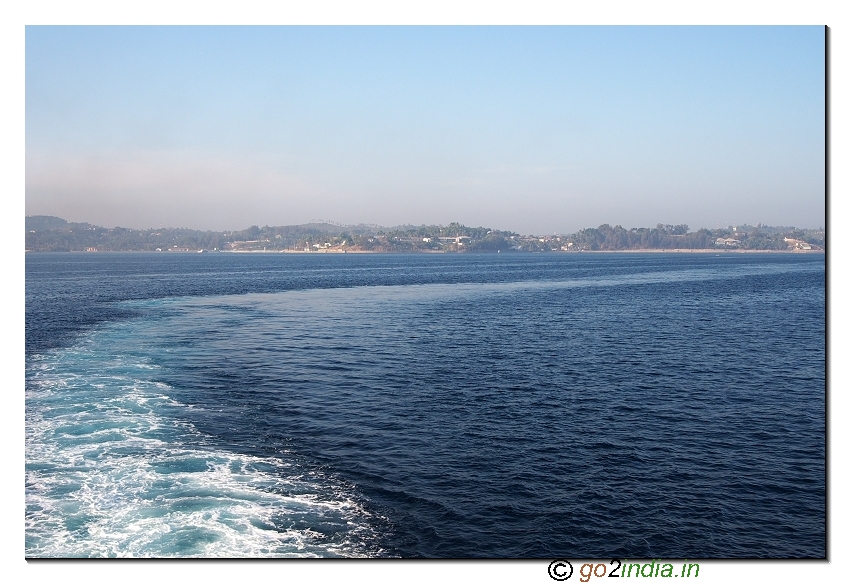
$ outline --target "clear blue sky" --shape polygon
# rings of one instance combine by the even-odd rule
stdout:
[[[567,232],[608,222],[628,227],[687,222],[692,229],[745,223],[817,227],[824,224],[825,178],[824,29],[818,27],[28,27],[26,32],[26,211],[110,226],[239,229],[255,224],[294,224],[316,219],[387,225],[460,222],[535,234]]]

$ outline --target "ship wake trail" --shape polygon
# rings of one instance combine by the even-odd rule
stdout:
[[[144,359],[108,349],[119,344],[131,328],[128,324],[92,333],[74,347],[32,356],[27,363],[26,420],[26,557],[217,556],[362,556],[383,554],[374,541],[376,516],[369,513],[341,480],[303,469],[283,451],[280,456],[266,458],[222,450],[178,415],[185,406],[168,396],[168,386],[155,380],[159,368]]]

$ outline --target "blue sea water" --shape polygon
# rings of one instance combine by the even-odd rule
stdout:
[[[364,255],[129,254],[27,254],[26,268],[26,557],[153,556],[621,557],[626,558],[825,557],[825,268],[823,254],[634,254]]]

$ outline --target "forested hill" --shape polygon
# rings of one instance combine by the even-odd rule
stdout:
[[[658,225],[654,227],[626,229],[620,226],[603,225],[569,234],[553,235],[527,235],[481,227],[470,227],[457,223],[446,225],[383,227],[373,225],[350,226],[322,223],[269,227],[254,226],[240,231],[204,231],[180,228],[167,228],[140,230],[117,227],[106,228],[86,223],[75,223],[53,216],[26,216],[26,251],[293,251],[334,252],[350,251],[375,252],[553,252],[675,249],[825,250],[825,229],[799,229],[792,227],[749,226],[745,225],[724,229],[690,231],[687,225]]]

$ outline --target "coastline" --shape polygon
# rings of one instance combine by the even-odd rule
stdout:
[[[330,254],[334,255],[357,254],[385,254],[389,255],[438,254],[490,254],[495,255],[503,253],[481,251],[465,252],[435,250],[421,251],[410,251],[326,250],[307,251],[301,250],[221,250],[217,251],[199,250],[158,251],[142,250],[55,251],[37,251],[25,248],[24,253],[68,253],[75,254],[98,253],[139,253],[162,254],[294,254],[307,255]],[[762,250],[758,249],[624,249],[616,250],[545,251],[506,251],[504,255],[537,254],[571,255],[578,254],[602,254],[625,253],[631,254],[652,253],[744,254],[825,254],[827,250],[819,249],[789,249],[785,250],[767,249]]]

